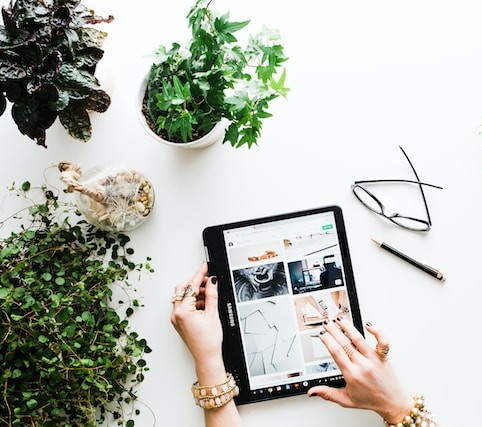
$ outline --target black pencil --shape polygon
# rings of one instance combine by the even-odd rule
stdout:
[[[372,238],[371,240],[377,245],[383,249],[387,251],[409,263],[419,269],[425,272],[434,277],[444,283],[446,279],[443,273],[427,265],[417,261],[396,249],[390,246],[383,242],[380,242]]]

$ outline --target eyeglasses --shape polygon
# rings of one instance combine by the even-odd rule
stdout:
[[[352,185],[352,190],[354,194],[362,204],[373,212],[382,216],[397,225],[403,228],[415,231],[429,231],[432,224],[423,188],[423,186],[442,189],[442,187],[435,185],[421,182],[416,171],[407,155],[401,146],[399,146],[402,152],[409,163],[416,178],[416,181],[412,180],[393,179],[381,180],[371,180],[355,181]],[[361,184],[384,183],[391,183],[400,183],[417,184],[421,192],[427,217],[426,220],[412,217],[396,213],[389,215],[385,214],[385,207],[378,198],[374,195],[366,188]]]

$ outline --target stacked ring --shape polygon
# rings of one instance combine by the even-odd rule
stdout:
[[[186,297],[190,297],[192,296],[197,297],[197,293],[194,290],[191,283],[188,283],[188,284],[184,289],[182,293],[175,293],[172,295],[171,302],[174,303],[177,301],[181,301]]]
[[[350,359],[351,357],[356,350],[357,350],[355,346],[354,346],[352,342],[349,342],[342,347],[345,352]]]

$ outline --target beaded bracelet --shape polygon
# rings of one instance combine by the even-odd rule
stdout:
[[[385,427],[437,427],[437,420],[428,408],[425,407],[425,399],[423,395],[417,394],[413,394],[412,397],[414,400],[415,404],[411,411],[409,415],[405,416],[403,420],[396,424],[391,424],[384,420]]]
[[[206,410],[222,407],[229,402],[236,396],[239,394],[239,389],[233,376],[231,373],[227,373],[227,378],[224,383],[213,386],[200,386],[198,382],[194,383],[191,388],[195,402],[195,404]]]

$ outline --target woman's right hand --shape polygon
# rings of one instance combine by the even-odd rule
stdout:
[[[387,356],[389,348],[389,344],[381,330],[369,323],[366,324],[366,330],[375,337],[377,343],[375,349],[369,346],[362,334],[354,327],[352,323],[342,317],[338,317],[337,320],[325,322],[324,329],[320,334],[320,338],[330,352],[332,356],[342,373],[347,385],[341,389],[327,386],[314,386],[307,393],[311,396],[316,395],[326,400],[332,401],[344,407],[352,408],[369,409],[375,411],[385,420],[391,424],[397,424],[413,409],[414,402],[411,396],[402,385]]]
[[[208,277],[207,263],[203,263],[197,272],[188,280],[176,287],[173,297],[173,308],[171,318],[172,324],[191,352],[197,367],[212,364],[222,364],[222,341],[223,335],[218,310],[218,295],[215,277]],[[185,292],[189,286],[192,290],[192,295],[184,296]]]

